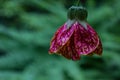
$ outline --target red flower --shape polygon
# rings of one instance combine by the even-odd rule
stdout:
[[[102,53],[102,45],[98,35],[95,31],[85,20],[86,16],[84,16],[76,15],[80,12],[81,14],[80,10],[85,10],[81,7],[71,7],[70,10],[71,11],[70,14],[69,20],[62,26],[59,28],[52,39],[51,44],[49,51],[50,54],[54,53],[59,54],[67,58],[67,59],[78,60],[80,59],[80,55],[90,55],[95,53],[99,55],[103,54]],[[84,14],[85,11],[83,11]],[[73,11],[71,10],[74,10],[74,12]],[[72,14],[74,13],[76,14]],[[69,14],[68,15],[69,17]]]

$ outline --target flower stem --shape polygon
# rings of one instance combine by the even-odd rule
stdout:
[[[76,4],[76,6],[79,6],[80,4],[80,0],[78,0]]]

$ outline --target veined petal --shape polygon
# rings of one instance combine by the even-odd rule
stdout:
[[[77,52],[75,48],[74,39],[74,35],[72,35],[65,45],[61,48],[59,49],[57,53],[58,53],[63,56],[67,58],[67,59],[78,60],[80,59],[80,56]]]
[[[97,48],[92,52],[87,55],[91,56],[94,54],[101,55],[102,55],[103,50],[101,41],[99,39],[99,44]]]
[[[75,36],[74,39],[75,37],[74,42],[76,44],[75,47],[76,51],[80,54],[86,55],[91,53],[98,47],[99,43],[99,38],[97,34],[94,30],[90,25],[86,24],[87,26],[87,28],[83,27],[79,22],[76,22],[74,26],[76,27],[74,35]]]
[[[69,23],[70,24],[69,26],[67,21],[65,24],[58,29],[51,41],[51,45],[49,51],[49,53],[55,53],[64,45],[65,45],[73,33],[74,31],[74,27],[72,27],[73,22]]]
[[[102,44],[100,40],[99,41],[99,45],[98,46],[93,53],[100,55],[102,55],[103,49],[102,48]]]

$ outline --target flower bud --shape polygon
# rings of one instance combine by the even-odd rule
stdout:
[[[72,20],[75,19],[76,12],[76,8],[77,7],[73,6],[69,8],[67,16],[68,16],[68,18]]]
[[[81,7],[77,7],[76,14],[77,19],[83,21],[87,19],[88,13],[86,9],[87,8]]]
[[[69,19],[74,20],[72,19],[77,19],[83,21],[87,19],[88,12],[87,11],[84,7],[74,6],[73,6],[69,8],[68,13],[69,14],[67,14]]]

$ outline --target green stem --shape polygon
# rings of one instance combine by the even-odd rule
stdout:
[[[80,4],[80,0],[78,0],[76,4],[76,6],[79,6]]]

